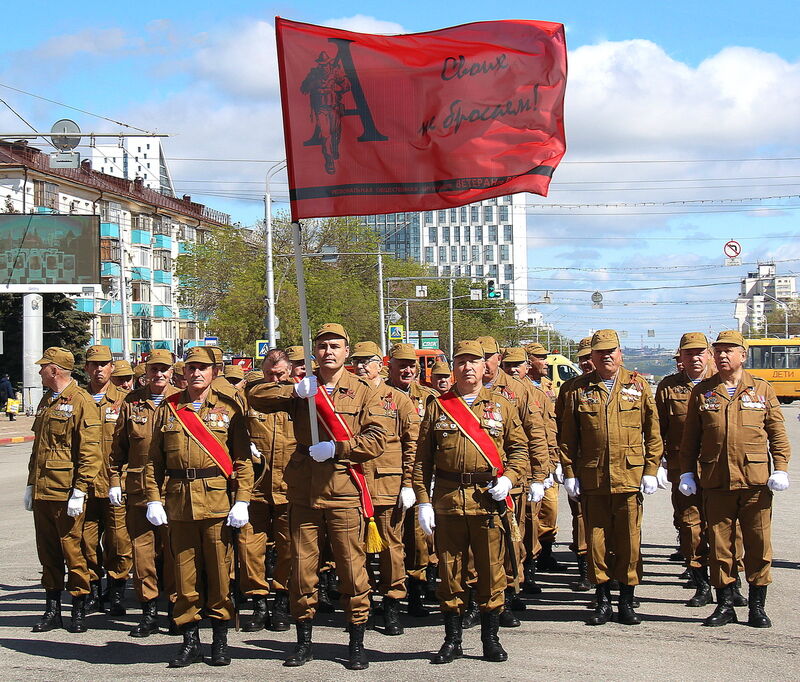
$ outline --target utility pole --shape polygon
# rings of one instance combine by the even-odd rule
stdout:
[[[377,258],[378,266],[378,282],[379,294],[378,298],[379,312],[379,319],[380,347],[383,356],[387,356],[387,323],[385,313],[384,293],[383,266],[382,253],[378,252]]]
[[[405,299],[405,342],[410,344],[410,326],[409,303],[409,299]]]
[[[449,357],[451,362],[453,361],[454,345],[454,323],[453,284],[454,280],[451,278],[449,281],[449,292],[448,290],[449,298]]]
[[[270,167],[267,172],[264,202],[266,236],[265,234],[266,260],[265,274],[266,279],[265,318],[270,349],[276,347],[275,310],[273,251],[273,237],[272,226],[270,181],[273,175],[285,168],[287,161],[283,160]]]
[[[41,379],[38,374],[38,366],[34,363],[42,357],[43,349],[43,297],[38,294],[24,294],[23,299],[23,394],[24,406],[26,410],[34,410],[41,399],[43,394]]]
[[[122,350],[124,360],[130,361],[130,338],[127,287],[126,268],[127,256],[124,239],[120,239],[120,247],[121,251],[120,264],[119,289],[119,296],[121,312]]]

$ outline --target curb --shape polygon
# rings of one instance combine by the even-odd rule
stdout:
[[[32,435],[28,436],[24,436],[5,438],[0,438],[0,446],[9,445],[33,441],[35,437]]]

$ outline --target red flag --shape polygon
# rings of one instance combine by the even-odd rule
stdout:
[[[563,24],[523,20],[480,22],[419,34],[384,36],[356,33],[275,18],[292,218],[362,215],[447,208],[521,191],[546,195],[550,179],[565,150],[563,102],[566,79],[566,48]]]

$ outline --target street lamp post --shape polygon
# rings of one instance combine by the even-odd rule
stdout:
[[[273,250],[273,240],[271,210],[271,200],[270,181],[273,176],[286,167],[286,161],[282,160],[269,168],[266,175],[264,205],[266,234],[265,238],[266,254],[266,282],[265,313],[268,338],[270,348],[276,347],[275,312]]]
[[[762,297],[763,296],[773,301],[779,305],[783,310],[785,320],[785,338],[788,339],[789,335],[788,328],[789,330],[788,315],[788,307],[785,303],[774,297],[766,293],[762,293]]]

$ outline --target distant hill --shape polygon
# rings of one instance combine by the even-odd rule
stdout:
[[[636,370],[644,374],[651,374],[655,375],[657,381],[664,376],[676,372],[675,362],[672,356],[674,351],[662,348],[623,348],[624,365],[630,370]]]

